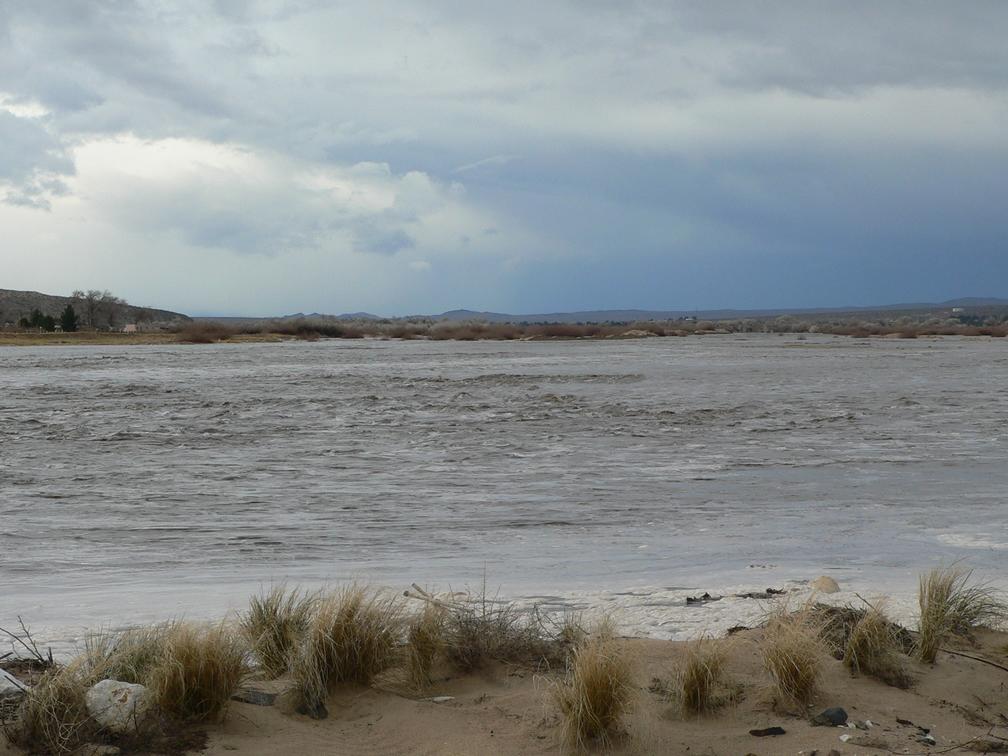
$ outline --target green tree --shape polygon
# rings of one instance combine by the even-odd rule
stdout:
[[[68,303],[60,318],[60,322],[63,332],[77,332],[79,319],[72,305]]]
[[[31,311],[29,318],[23,318],[19,321],[22,327],[35,328],[49,332],[55,331],[56,319],[49,315],[43,314],[37,307]]]

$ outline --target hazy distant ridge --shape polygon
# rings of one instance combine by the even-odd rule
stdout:
[[[706,320],[726,320],[775,317],[789,315],[831,315],[884,313],[946,311],[955,307],[972,308],[1008,308],[1008,299],[985,297],[965,297],[934,303],[905,303],[857,307],[750,309],[690,310],[686,309],[666,310],[622,309],[523,314],[517,314],[459,309],[436,314],[422,314],[388,318],[368,312],[354,312],[335,315],[303,312],[271,317],[221,316],[202,316],[195,319],[223,322],[242,323],[270,320],[314,320],[331,319],[353,321],[382,320],[426,320],[459,322],[478,321],[489,323],[631,323],[637,321],[664,321],[690,317]]]

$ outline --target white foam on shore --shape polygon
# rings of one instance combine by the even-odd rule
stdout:
[[[914,627],[917,621],[916,595],[868,593],[846,590],[833,594],[824,594],[801,585],[786,586],[785,594],[768,598],[744,598],[739,595],[756,592],[751,584],[726,586],[711,595],[720,599],[697,604],[686,604],[687,597],[700,595],[694,590],[643,587],[619,592],[574,592],[519,601],[526,606],[538,603],[546,611],[555,613],[576,612],[589,624],[605,617],[612,617],[622,635],[672,640],[690,640],[705,636],[718,637],[725,635],[729,629],[739,626],[754,627],[764,622],[769,614],[782,605],[797,609],[809,600],[840,606],[864,607],[866,601],[882,607],[893,621],[907,627]]]

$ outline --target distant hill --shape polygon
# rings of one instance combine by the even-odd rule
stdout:
[[[68,297],[46,294],[37,292],[0,289],[0,326],[16,323],[21,317],[27,317],[33,309],[38,309],[44,314],[58,318],[68,303],[73,305],[79,316],[83,314],[80,303]],[[191,320],[188,316],[181,313],[126,304],[113,306],[107,314],[103,312],[101,326],[122,326],[128,323],[142,323],[152,328]]]
[[[634,309],[581,311],[525,314],[517,314],[459,309],[436,314],[386,318],[366,312],[347,313],[335,315],[297,313],[278,317],[218,317],[208,316],[196,318],[200,320],[236,324],[260,323],[264,321],[291,320],[331,320],[364,321],[382,320],[403,321],[429,320],[458,322],[475,321],[490,323],[628,323],[640,321],[672,321],[684,318],[695,318],[708,321],[727,320],[762,319],[789,316],[810,318],[892,316],[904,313],[947,313],[955,307],[975,311],[1003,310],[1008,308],[1008,299],[973,297],[967,297],[936,303],[909,303],[854,307],[754,309],[686,310],[652,310]]]
[[[479,321],[501,323],[622,323],[640,321],[664,321],[690,317],[706,320],[722,320],[775,317],[786,315],[805,316],[904,312],[943,311],[954,307],[973,308],[997,308],[1008,307],[1008,299],[968,297],[937,303],[911,303],[861,307],[752,309],[688,310],[642,310],[638,309],[581,311],[515,315],[503,313],[474,311],[462,309],[444,312],[439,315],[427,316],[436,320],[459,321]]]

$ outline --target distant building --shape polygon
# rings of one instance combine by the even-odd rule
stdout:
[[[139,330],[138,325],[134,323],[130,323],[132,324],[127,324],[123,327],[122,332],[125,333],[137,333]]]
[[[955,314],[963,313],[966,309],[962,307],[953,307],[952,309],[952,313]]]

